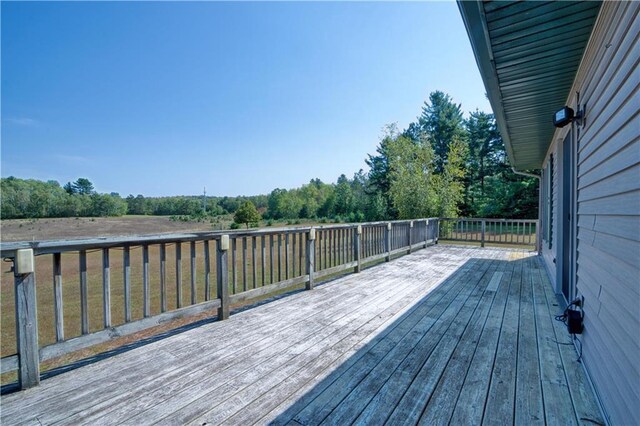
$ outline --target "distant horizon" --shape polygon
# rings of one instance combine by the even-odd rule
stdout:
[[[93,182],[98,192],[150,197],[196,194],[204,187],[214,196],[244,196],[218,194],[267,194],[276,188],[295,189],[315,178],[333,184],[342,173],[351,178],[360,168],[366,170],[365,157],[374,153],[385,125],[396,122],[401,130],[415,120],[430,92],[444,90],[467,114],[477,109],[492,112],[455,2],[386,3],[95,3],[2,3],[2,119],[1,176],[67,182],[84,176]]]

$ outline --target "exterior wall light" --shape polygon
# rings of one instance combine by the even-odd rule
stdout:
[[[561,128],[567,125],[573,120],[574,116],[574,111],[571,107],[565,106],[554,114],[554,118],[553,123],[555,127]]]
[[[554,116],[553,123],[555,127],[561,128],[572,122],[572,121],[576,121],[578,125],[582,125],[582,119],[584,115],[584,109],[582,110],[579,108],[576,114],[573,109],[567,106],[565,106],[555,113]]]

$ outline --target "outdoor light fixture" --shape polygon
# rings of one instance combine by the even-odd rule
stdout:
[[[567,125],[573,120],[574,116],[574,110],[567,106],[565,106],[554,114],[554,118],[553,122],[555,127],[561,128]]]
[[[584,107],[581,111],[580,106],[576,114],[573,109],[567,106],[565,106],[555,113],[554,116],[553,123],[555,127],[561,128],[565,126],[573,121],[577,121],[578,125],[582,125],[582,119],[584,115]]]

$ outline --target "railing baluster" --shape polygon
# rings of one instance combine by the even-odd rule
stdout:
[[[86,251],[82,249],[79,253],[80,284],[81,310],[81,330],[82,334],[89,334],[88,304],[88,294],[87,271],[87,266]]]
[[[176,300],[176,304],[177,308],[182,308],[182,258],[181,249],[182,247],[180,242],[176,242]]]
[[[160,298],[161,312],[165,312],[167,310],[166,289],[166,244],[162,243],[160,246]]]
[[[149,250],[148,245],[143,245],[143,313],[144,317],[150,317],[150,302],[149,279]]]
[[[305,244],[304,235],[301,231],[298,235],[299,243],[299,272],[300,276],[305,274],[303,267],[304,269],[303,262],[303,245]]]
[[[317,229],[316,233],[315,252],[316,260],[314,266],[316,272],[322,270],[322,265],[323,255],[322,257],[323,249],[323,237],[324,237],[322,229]]]
[[[232,294],[237,294],[237,266],[236,268],[237,260],[237,238],[232,236],[231,241],[231,254],[232,284]]]
[[[242,281],[243,291],[247,291],[247,237],[242,237]]]
[[[203,241],[204,249],[204,256],[205,278],[205,301],[211,301],[211,276],[210,253],[210,247],[209,240]]]
[[[193,305],[197,303],[197,284],[196,255],[196,242],[191,240],[190,245],[190,288],[191,304]]]
[[[130,264],[130,248],[128,245],[123,247],[123,274],[124,296],[124,318],[125,322],[131,322],[131,280],[130,273],[131,275]]]
[[[111,303],[110,280],[110,271],[109,248],[102,248],[103,268],[103,322],[104,328],[108,328],[112,326],[111,313],[111,309],[110,305]]]
[[[252,285],[254,289],[257,288],[257,237],[253,236],[255,237],[251,237],[252,245]]]
[[[55,326],[56,328],[56,340],[59,342],[64,340],[64,321],[63,308],[62,285],[61,253],[53,253],[53,275],[54,297]]]
[[[266,283],[266,243],[265,239],[266,239],[265,235],[261,235],[261,265],[262,283],[263,287]]]
[[[289,258],[289,233],[286,233],[284,239],[285,237],[285,279],[289,279],[289,269],[290,265]]]
[[[278,282],[282,281],[282,234],[278,233],[277,239],[278,247],[277,245],[277,249],[278,257],[277,255],[278,275]]]
[[[340,265],[345,263],[344,252],[344,230],[345,229],[341,228],[338,231],[338,238],[339,242],[338,243],[339,257],[339,261]]]
[[[334,259],[333,252],[333,231],[331,228],[328,232],[328,247],[329,245],[328,254],[328,259],[329,267],[330,269],[333,265],[333,257]]]
[[[296,273],[296,262],[297,252],[296,248],[297,244],[297,233],[293,233],[292,236],[292,277],[294,277],[298,276]]]
[[[274,284],[274,238],[273,234],[269,234],[269,248],[270,270],[270,284]]]
[[[327,258],[328,254],[327,245],[328,238],[327,231],[326,229],[323,229],[322,234],[322,256],[321,254],[322,269],[327,269]]]

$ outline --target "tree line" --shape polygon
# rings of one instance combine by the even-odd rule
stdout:
[[[129,196],[122,198],[118,193],[98,194],[88,179],[82,178],[62,186],[56,181],[43,182],[31,179],[1,178],[1,215],[3,219],[86,216],[159,215],[212,216],[236,213],[240,208],[237,223],[254,223],[261,218],[294,220],[300,219],[354,222],[438,216],[449,217],[537,218],[537,179],[516,174],[512,171],[493,115],[476,110],[465,120],[460,104],[456,104],[449,95],[436,90],[425,102],[420,115],[405,129],[401,130],[394,124],[386,126],[375,153],[367,155],[365,161],[370,170],[357,172],[350,178],[342,173],[334,184],[314,179],[298,188],[288,189],[276,188],[268,195],[225,197],[180,196],[164,197]]]
[[[537,218],[537,179],[513,173],[493,115],[476,110],[465,120],[460,104],[454,103],[450,96],[438,90],[430,94],[417,120],[401,131],[395,124],[386,126],[376,152],[367,156],[368,172],[358,171],[350,180],[343,173],[334,184],[327,184],[315,179],[297,189],[275,189],[270,193],[266,218],[280,219],[327,218],[351,222],[430,217]]]

